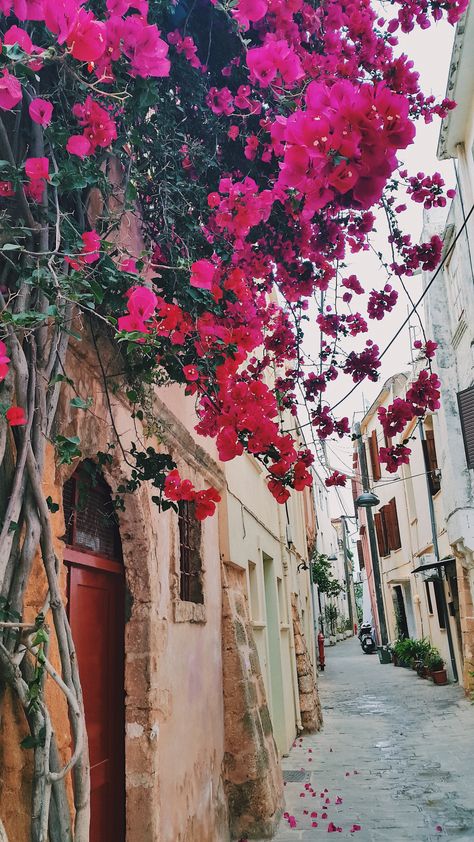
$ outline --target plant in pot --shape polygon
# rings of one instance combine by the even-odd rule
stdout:
[[[397,640],[393,648],[394,655],[396,660],[394,663],[398,666],[402,667],[406,667],[410,665],[409,661],[410,657],[411,646],[413,641],[407,638]]]
[[[447,684],[447,673],[444,667],[444,662],[438,650],[434,647],[429,650],[425,660],[425,664],[429,674],[435,684],[442,685]]]
[[[419,676],[423,678],[427,677],[427,670],[425,662],[427,656],[431,649],[430,641],[425,638],[421,640],[414,641],[413,654],[414,662],[416,670]]]

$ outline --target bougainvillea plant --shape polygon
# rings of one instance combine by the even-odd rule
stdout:
[[[71,342],[101,340],[121,355],[123,375],[119,384],[139,420],[146,414],[147,389],[178,382],[196,402],[199,435],[215,437],[222,462],[248,451],[266,467],[269,489],[279,502],[311,483],[312,452],[301,447],[282,419],[295,416],[303,403],[315,438],[349,434],[348,418],[336,416],[325,396],[329,381],[346,376],[350,385],[378,377],[379,348],[370,340],[345,352],[343,338],[368,335],[370,319],[379,320],[396,305],[398,278],[437,265],[442,248],[438,237],[418,246],[399,227],[400,193],[428,207],[444,203],[440,175],[410,177],[400,167],[399,154],[415,140],[415,120],[444,116],[454,103],[423,96],[412,61],[397,49],[397,34],[445,16],[454,24],[464,10],[467,0],[391,0],[381,17],[368,0],[204,0],[167,2],[140,0],[0,0],[1,67],[0,72],[0,364],[1,394],[0,459],[2,484],[0,554],[2,667],[25,708],[35,755],[32,840],[88,839],[88,774],[80,685],[59,580],[49,515],[57,504],[43,496],[42,481],[47,441],[56,447],[58,462],[70,463],[81,456],[80,441],[62,434],[58,406],[64,385],[76,387],[67,354]],[[126,454],[132,471],[124,495],[151,479],[162,507],[194,498],[198,518],[213,515],[219,496],[213,488],[198,490],[180,476],[169,456],[147,442]],[[20,642],[17,632],[33,558],[39,547],[48,581],[45,609],[51,608],[61,661],[61,677],[54,672],[45,654],[44,614]],[[393,253],[391,282],[371,291],[347,269],[351,254],[368,248],[378,205],[387,209]],[[64,768],[53,769],[54,735],[41,687],[45,671],[54,677],[69,701],[75,753]],[[439,382],[429,368],[432,347],[425,345],[427,365],[400,404],[389,407],[384,423],[393,436],[411,418],[437,406]],[[125,213],[139,218],[144,246],[131,254],[119,233]],[[75,820],[71,827],[61,788],[71,768],[74,776]],[[319,335],[316,359],[305,358],[301,348],[304,327]],[[391,468],[408,457],[403,443],[381,455]],[[89,410],[89,396],[78,393],[70,405],[77,411]],[[34,653],[33,665],[18,658],[19,646]],[[336,471],[327,484],[342,485],[345,477]]]

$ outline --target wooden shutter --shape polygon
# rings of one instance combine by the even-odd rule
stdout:
[[[382,557],[388,555],[388,551],[386,539],[385,527],[382,510],[374,514],[374,519],[377,537],[379,552]]]
[[[392,499],[387,506],[383,507],[383,516],[385,521],[386,527],[388,549],[391,551],[401,549],[401,543],[398,518],[396,502],[395,498]]]
[[[364,569],[365,567],[365,561],[363,553],[362,541],[361,540],[357,540],[357,550],[358,554],[359,566],[360,570]]]
[[[428,479],[430,490],[432,496],[440,490],[441,486],[440,478],[437,474],[438,466],[436,450],[433,430],[426,428],[425,433],[426,439],[423,443],[425,454],[425,462],[428,473]]]
[[[377,432],[373,430],[370,437],[369,442],[369,448],[373,479],[375,483],[380,480],[381,476],[381,468],[379,459],[379,455],[377,437]]]
[[[469,469],[474,469],[474,386],[471,387],[458,393],[457,397],[466,457],[467,465]]]

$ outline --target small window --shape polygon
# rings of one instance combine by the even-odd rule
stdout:
[[[66,530],[65,535],[66,544],[87,552],[114,559],[121,559],[120,539],[116,512],[109,488],[92,462],[85,461],[63,486],[63,505]]]
[[[257,575],[257,568],[255,563],[250,560],[248,564],[249,578],[250,613],[252,621],[256,621],[260,619],[260,612]]]
[[[193,501],[180,501],[178,505],[178,517],[180,552],[180,600],[201,604],[204,602],[203,596],[202,579],[201,544],[201,523],[195,518],[195,506]]]
[[[439,579],[435,579],[433,582],[437,610],[439,629],[445,629],[446,625],[444,611],[444,603],[443,582]]]
[[[428,613],[433,616],[433,608],[431,596],[430,585],[429,581],[425,581],[425,589],[428,608]]]
[[[433,429],[429,428],[425,428],[425,439],[422,443],[423,447],[425,463],[431,496],[433,496],[438,493],[441,487],[441,483],[439,475],[438,465],[435,442]]]

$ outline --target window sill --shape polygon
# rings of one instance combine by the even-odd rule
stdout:
[[[251,624],[252,628],[253,628],[257,630],[261,630],[266,628],[266,623],[261,621],[253,621],[252,619]]]
[[[175,599],[174,604],[174,622],[178,623],[187,622],[201,624],[206,623],[206,609],[205,604],[183,601],[179,599]]]

